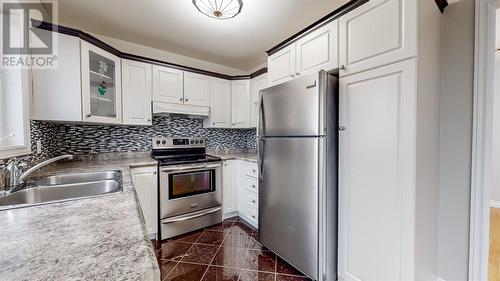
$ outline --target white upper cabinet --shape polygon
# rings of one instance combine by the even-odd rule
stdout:
[[[260,90],[261,90],[267,87],[267,74],[263,74],[257,77],[256,77],[251,80],[251,110],[250,115],[251,113],[250,120],[251,120],[250,125],[252,127],[257,127],[259,115],[259,101],[260,103],[259,96]]]
[[[335,20],[315,30],[294,42],[288,46],[268,57],[268,80],[269,86],[275,85],[289,81],[299,76],[322,70],[330,71],[338,67],[338,21]]]
[[[82,96],[80,58],[80,41],[78,37],[71,36],[57,33],[58,39],[58,67],[55,69],[32,69],[32,118],[36,120],[59,121],[82,122]],[[40,30],[36,32],[45,33],[49,33],[52,31]]]
[[[149,64],[127,60],[122,60],[122,81],[123,103],[123,124],[130,125],[152,125],[152,112],[151,108],[152,94],[152,66]]]
[[[83,120],[88,122],[122,124],[122,103],[121,80],[121,62],[120,58],[84,41],[81,41],[81,65],[82,87]]]
[[[204,120],[204,127],[221,128],[231,128],[231,84],[229,80],[227,80],[216,78],[211,78],[210,97],[210,117]]]
[[[153,65],[153,101],[170,103],[183,104],[184,102],[184,72],[180,70],[175,69],[156,65]]]
[[[210,77],[203,75],[198,74],[189,72],[184,72],[184,103],[186,104],[200,106],[210,106]]]
[[[250,80],[235,80],[231,82],[231,95],[232,109],[231,128],[251,128],[250,119],[251,100],[250,87]]]
[[[344,76],[385,65],[417,56],[417,42],[418,38],[417,27],[417,0],[371,0],[365,4],[342,16],[339,20],[340,47],[340,66],[341,64],[340,76]]]
[[[298,76],[303,75],[321,70],[325,70],[329,71],[338,67],[338,23],[336,20],[314,31],[300,39],[295,43],[296,47],[296,71],[295,75]]]
[[[346,128],[339,133],[339,162],[343,163],[339,169],[339,280],[349,281],[372,280],[414,280],[415,212],[415,174],[416,156],[415,152],[416,136],[416,58],[341,78],[339,84],[339,124]]]
[[[268,57],[268,79],[270,86],[275,85],[292,80],[295,75],[295,64],[296,60],[295,53],[295,44],[290,44],[292,45],[288,46],[274,54]]]

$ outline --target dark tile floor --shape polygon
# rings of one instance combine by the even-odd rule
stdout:
[[[155,242],[156,254],[161,271],[161,281],[171,281],[239,281],[305,281],[310,280],[283,260],[278,257],[259,243],[257,230],[239,218],[231,218],[215,226],[161,242]]]

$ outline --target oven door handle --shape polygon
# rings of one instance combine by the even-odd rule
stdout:
[[[207,169],[220,167],[221,165],[219,164],[215,164],[217,165],[206,165],[194,166],[176,167],[163,168],[162,167],[161,172],[174,172],[179,171],[196,170]]]
[[[221,210],[221,207],[216,207],[218,208],[211,209],[207,211],[200,213],[188,216],[179,217],[170,219],[162,220],[162,224],[167,224],[171,223],[180,222],[193,219],[207,215],[213,213],[217,212]]]

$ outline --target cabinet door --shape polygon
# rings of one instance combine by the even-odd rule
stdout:
[[[300,39],[296,43],[296,76],[300,75],[304,75],[321,70],[329,71],[338,67],[338,22],[335,20]]]
[[[346,68],[340,71],[340,76],[344,76],[385,65],[413,57],[417,55],[417,0],[372,0],[367,3],[346,14],[339,19],[340,59],[340,64]]]
[[[264,74],[259,76],[252,79],[251,82],[251,119],[250,126],[253,128],[257,126],[258,122],[259,112],[259,104],[260,90],[266,88],[267,84],[267,74]]]
[[[231,81],[231,84],[232,116],[231,126],[234,128],[250,128],[250,110],[251,106],[250,87],[250,80],[237,80],[235,81]]]
[[[84,121],[100,123],[111,123],[118,124],[122,123],[122,102],[121,79],[121,62],[118,57],[84,41],[81,41],[81,61],[82,89],[83,119]]]
[[[171,68],[154,65],[153,68],[153,101],[159,102],[163,102],[179,104],[183,104],[184,98],[183,93],[184,89],[183,78],[184,80],[184,75],[183,71]]]
[[[295,75],[295,64],[296,60],[295,51],[295,43],[287,47],[272,55],[268,57],[268,81],[270,86],[276,85],[293,79]]]
[[[152,95],[152,66],[149,64],[126,60],[122,60],[123,108],[123,123],[129,125],[152,125],[152,111],[151,107]]]
[[[203,75],[188,72],[184,72],[184,103],[186,104],[200,106],[210,106],[210,77]]]
[[[414,234],[415,179],[416,83],[416,58],[350,76],[340,79],[340,94],[339,123],[346,128],[339,135],[339,153],[341,165],[339,169],[339,272],[340,280],[413,280]]]
[[[158,208],[157,203],[157,166],[150,166],[152,167],[135,168],[131,170],[132,178],[133,183],[145,221],[147,230],[150,236],[157,234],[158,219],[157,212]]]
[[[80,58],[80,41],[78,37],[71,36],[60,33],[55,33],[58,38],[58,67],[55,69],[32,69],[32,118],[38,120],[82,122],[82,96]],[[49,35],[52,32],[40,29],[36,32]]]
[[[222,195],[223,193],[223,214],[228,214],[237,211],[237,200],[236,198],[237,186],[236,182],[237,178],[237,173],[236,175],[237,170],[234,161],[225,161],[223,165],[222,176],[222,180],[223,184],[222,186],[223,190]]]
[[[206,127],[221,128],[231,128],[231,86],[230,81],[216,78],[211,78],[210,103],[210,118],[206,119],[205,124]]]

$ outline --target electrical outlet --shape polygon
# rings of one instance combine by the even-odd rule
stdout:
[[[40,154],[42,150],[42,144],[40,139],[39,138],[36,142],[36,150],[37,154]]]

